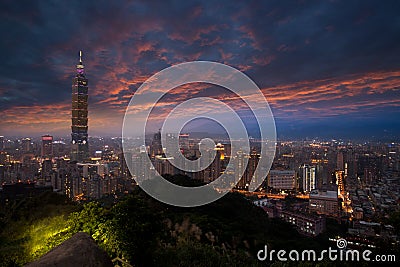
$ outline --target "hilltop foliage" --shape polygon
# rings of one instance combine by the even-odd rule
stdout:
[[[279,220],[269,218],[263,210],[255,206],[240,194],[230,193],[219,200],[208,205],[194,208],[182,208],[174,207],[155,201],[138,188],[115,205],[108,205],[109,201],[90,202],[85,204],[74,203],[62,196],[52,193],[47,193],[38,197],[3,206],[0,211],[0,266],[21,266],[38,258],[76,233],[82,231],[92,236],[100,246],[113,258],[118,256],[135,266],[263,266],[267,263],[257,261],[257,252],[267,244],[269,249],[317,249],[325,245],[322,238],[306,238],[301,236],[289,225]],[[297,262],[295,266],[302,265]]]

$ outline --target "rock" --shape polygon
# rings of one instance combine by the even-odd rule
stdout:
[[[79,232],[61,244],[44,255],[39,259],[26,265],[26,267],[45,267],[49,266],[56,267],[67,267],[71,266],[76,267],[104,267],[113,266],[110,258],[103,250],[99,248],[92,237],[85,233]]]

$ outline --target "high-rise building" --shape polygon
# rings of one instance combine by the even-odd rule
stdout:
[[[140,182],[150,179],[154,177],[155,171],[155,169],[153,165],[147,160],[148,156],[148,154],[146,146],[142,145],[141,147],[140,145],[140,150],[139,154],[133,156],[132,161],[132,170],[133,170],[132,174],[133,178]]]
[[[295,189],[296,185],[296,174],[294,170],[270,170],[268,180],[268,186],[280,190],[291,190]]]
[[[97,199],[104,195],[108,195],[115,192],[115,186],[111,187],[111,181],[107,164],[97,163],[70,163],[67,169],[62,168],[58,170],[58,176],[54,177],[60,181],[62,192],[64,192],[68,197],[78,199],[82,198]],[[58,190],[58,181],[56,181],[51,183],[56,184]]]
[[[242,172],[244,174],[246,165],[245,162],[245,158],[248,157],[245,152],[240,149],[239,148],[236,155],[232,155],[234,161],[235,175],[236,176],[235,179],[238,180],[237,187],[239,189],[245,189],[248,185],[246,182],[244,175],[242,175],[241,176]]]
[[[150,155],[153,159],[158,155],[162,155],[163,153],[161,137],[161,132],[159,131],[156,133],[155,133],[153,138],[152,143],[150,147]]]
[[[211,170],[210,175],[211,173],[211,181],[213,181],[219,178],[219,176],[221,176],[223,170],[222,161],[223,159],[224,161],[224,147],[221,143],[217,143],[219,144],[216,144],[214,150],[216,153],[215,157],[213,161],[210,166]]]
[[[189,148],[189,134],[187,133],[183,133],[179,134],[179,141],[180,149],[183,154],[186,154],[188,152]]]
[[[171,164],[170,160],[174,159],[172,158],[168,158],[162,155],[157,155],[154,161],[154,166],[156,170],[160,175],[171,174],[171,175],[174,174],[175,170],[174,166]]]
[[[4,148],[4,136],[0,136],[0,150],[1,152]]]
[[[22,150],[24,153],[28,153],[31,152],[32,148],[32,146],[31,139],[29,138],[26,138],[22,139]]]
[[[41,157],[44,158],[51,158],[53,154],[53,145],[52,147],[53,140],[53,136],[47,135],[46,135],[42,136],[41,154]]]
[[[49,159],[47,159],[42,162],[41,171],[41,176],[38,181],[42,183],[43,186],[46,182],[46,181],[50,181],[53,171],[53,165],[51,160]]]
[[[303,188],[303,191],[306,192],[310,192],[314,189],[316,188],[316,170],[315,166],[311,166],[306,164],[301,167],[302,169]]]
[[[336,191],[314,190],[310,192],[309,205],[309,209],[311,212],[315,212],[319,214],[323,214],[331,216],[338,216],[339,212],[339,207],[338,196]]]
[[[337,155],[337,166],[336,168],[341,171],[342,170],[344,170],[344,155],[342,151],[339,151]]]
[[[244,176],[245,184],[250,184],[254,176],[255,179],[258,179],[259,175],[259,174],[258,170],[256,173],[256,171],[260,157],[260,155],[257,151],[253,149],[248,157],[248,162],[247,167],[245,171]]]
[[[129,178],[133,177],[132,176],[128,167],[128,166],[132,166],[133,158],[133,157],[132,153],[126,152],[125,153],[121,153],[118,155],[119,161],[119,167],[118,171],[119,177]]]
[[[83,161],[89,157],[88,138],[88,81],[84,74],[84,66],[82,60],[82,53],[80,50],[80,55],[79,62],[77,66],[77,74],[73,80],[72,89],[72,124],[71,128],[72,132],[71,135],[72,139],[71,143],[71,160],[75,160],[79,162]]]
[[[201,180],[206,183],[212,182],[220,177],[224,171],[224,164],[223,164],[225,156],[224,149],[224,145],[220,143],[217,144],[213,147],[208,147],[205,145],[200,143],[198,147],[203,146],[201,155],[199,163],[199,167],[203,170],[192,175],[193,179]],[[190,171],[189,173],[185,173],[186,175],[190,175]]]
[[[67,152],[66,149],[66,145],[64,141],[56,140],[58,141],[53,141],[53,156],[57,158],[60,158],[65,156]]]
[[[338,195],[343,197],[344,193],[345,195],[344,180],[344,171],[335,171],[336,184],[338,188]]]

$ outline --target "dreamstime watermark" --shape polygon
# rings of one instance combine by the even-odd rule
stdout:
[[[178,138],[167,138],[173,136],[177,136],[186,124],[195,119],[203,118],[215,121],[224,128],[229,136],[231,147],[231,155],[244,155],[239,168],[230,160],[224,173],[217,179],[206,185],[197,187],[187,187],[176,185],[166,180],[152,167],[149,172],[148,167],[153,165],[147,154],[141,158],[141,167],[146,166],[142,174],[134,178],[143,190],[156,199],[165,203],[177,206],[188,207],[199,206],[215,201],[231,190],[236,185],[246,169],[250,152],[249,136],[243,122],[235,110],[222,101],[209,97],[193,97],[175,106],[165,119],[161,131],[161,139],[165,154],[173,166],[183,171],[190,172],[198,172],[207,168],[213,161],[216,154],[214,150],[215,144],[213,140],[209,138],[202,139],[199,145],[201,157],[193,161],[185,158],[180,151]],[[146,126],[149,121],[150,113],[163,96],[176,87],[192,83],[205,83],[220,86],[234,93],[252,112],[257,123],[261,138],[261,145],[260,158],[253,176],[249,184],[249,191],[254,191],[261,185],[269,171],[275,154],[276,136],[275,122],[270,108],[267,101],[259,88],[250,78],[238,70],[229,66],[214,62],[196,61],[179,64],[165,69],[155,74],[142,84],[131,99],[125,113],[122,131],[124,153],[135,151],[139,145],[145,149]],[[135,168],[132,162],[127,161],[129,170],[132,174]]]
[[[276,260],[285,262],[286,261],[321,261],[325,260],[336,261],[364,261],[371,262],[369,261],[378,262],[395,262],[396,258],[394,254],[388,255],[377,255],[373,256],[372,251],[367,249],[360,252],[359,250],[349,249],[347,247],[347,241],[342,238],[336,241],[337,248],[330,247],[327,249],[318,252],[314,250],[304,250],[300,251],[296,250],[291,250],[288,252],[285,250],[268,250],[267,245],[264,246],[264,249],[259,250],[257,254],[258,260],[263,261],[269,260],[268,261],[272,262]]]

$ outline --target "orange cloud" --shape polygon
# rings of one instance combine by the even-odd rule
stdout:
[[[335,78],[312,81],[302,81],[296,83],[263,88],[262,92],[273,109],[275,117],[314,118],[320,118],[339,115],[372,112],[392,107],[400,108],[400,71],[387,71],[353,75],[341,79]],[[107,133],[111,128],[116,134],[120,133],[124,113],[133,93],[129,89],[130,84],[138,86],[146,80],[146,76],[138,76],[132,79],[122,78],[118,79],[118,72],[124,73],[126,68],[117,68],[115,72],[107,74],[107,78],[98,82],[96,86],[104,86],[104,88],[90,88],[89,111],[89,133]],[[2,111],[2,120],[0,131],[5,135],[17,132],[25,132],[42,134],[46,133],[69,132],[70,126],[70,101],[49,105],[17,106]],[[210,95],[226,103],[236,110],[246,110],[247,106],[240,97],[226,90],[210,90],[208,84],[197,83],[183,85],[172,90],[156,104],[150,120],[156,122],[160,122],[178,104],[193,97]],[[153,103],[142,103],[141,105],[131,108],[130,112],[150,107]],[[100,96],[104,97],[98,101],[93,100]],[[254,99],[254,101],[264,101],[261,99]]]

